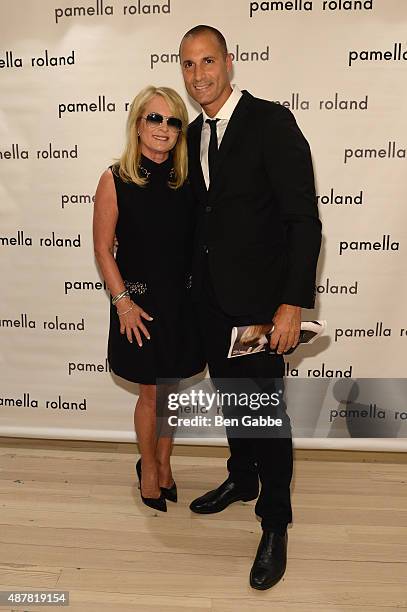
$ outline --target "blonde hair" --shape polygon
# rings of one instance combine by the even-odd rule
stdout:
[[[263,334],[268,333],[263,331],[265,325],[252,325],[247,328],[243,333],[239,341],[243,344],[250,344],[254,342],[258,341]],[[269,332],[271,330],[271,326],[270,328]]]
[[[176,189],[182,186],[186,179],[188,171],[188,159],[186,134],[188,122],[188,113],[184,102],[177,92],[171,88],[163,87],[147,86],[136,95],[131,104],[126,125],[126,145],[120,158],[116,158],[112,169],[126,182],[133,182],[140,186],[145,186],[149,180],[141,175],[139,166],[141,155],[141,144],[137,133],[139,120],[144,113],[145,105],[156,95],[160,95],[167,102],[172,114],[182,120],[182,127],[173,151],[173,163],[175,175],[169,180],[168,184],[171,188]]]

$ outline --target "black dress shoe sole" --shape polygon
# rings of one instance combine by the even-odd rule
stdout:
[[[257,494],[253,497],[239,497],[235,499],[229,501],[225,505],[219,506],[215,509],[194,509],[190,507],[191,511],[195,513],[202,514],[212,514],[221,512],[233,503],[235,503],[238,501],[246,502],[255,500],[258,496],[258,494]]]
[[[267,584],[263,585],[255,585],[253,584],[251,578],[251,574],[250,577],[250,586],[255,589],[258,590],[266,590],[270,588],[271,588],[281,580],[284,575],[285,571],[281,574],[281,575],[276,578],[274,578],[272,582],[268,582]]]

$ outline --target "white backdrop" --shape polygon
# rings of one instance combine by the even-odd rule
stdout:
[[[3,0],[0,5],[0,181],[1,216],[0,239],[2,292],[0,308],[1,373],[0,406],[1,435],[135,441],[132,415],[138,387],[120,381],[109,373],[106,358],[109,300],[94,261],[91,229],[93,197],[100,174],[123,149],[127,105],[141,88],[149,84],[173,86],[187,99],[176,53],[182,33],[200,22],[221,28],[235,57],[233,81],[255,95],[283,103],[292,110],[312,149],[324,236],[318,271],[316,310],[304,312],[304,318],[322,318],[328,321],[329,336],[287,358],[287,383],[292,378],[405,378],[406,314],[406,126],[407,4],[405,0],[254,2],[243,0],[214,1],[174,0],[152,2],[119,0],[41,0]],[[296,447],[374,448],[407,450],[402,426],[394,437],[354,438],[346,434],[294,439]],[[198,113],[188,100],[191,120]],[[307,412],[307,397],[301,409]]]

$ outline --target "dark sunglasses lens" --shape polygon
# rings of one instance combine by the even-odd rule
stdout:
[[[147,122],[156,125],[160,125],[163,121],[163,117],[161,114],[155,113],[149,113],[146,118]]]
[[[173,129],[181,130],[182,128],[182,122],[179,118],[173,117],[169,117],[167,121],[167,122],[168,127],[175,128]]]

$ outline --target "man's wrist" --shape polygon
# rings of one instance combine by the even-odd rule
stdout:
[[[296,309],[301,310],[301,306],[297,305],[283,303],[279,305],[282,307],[294,310]]]

